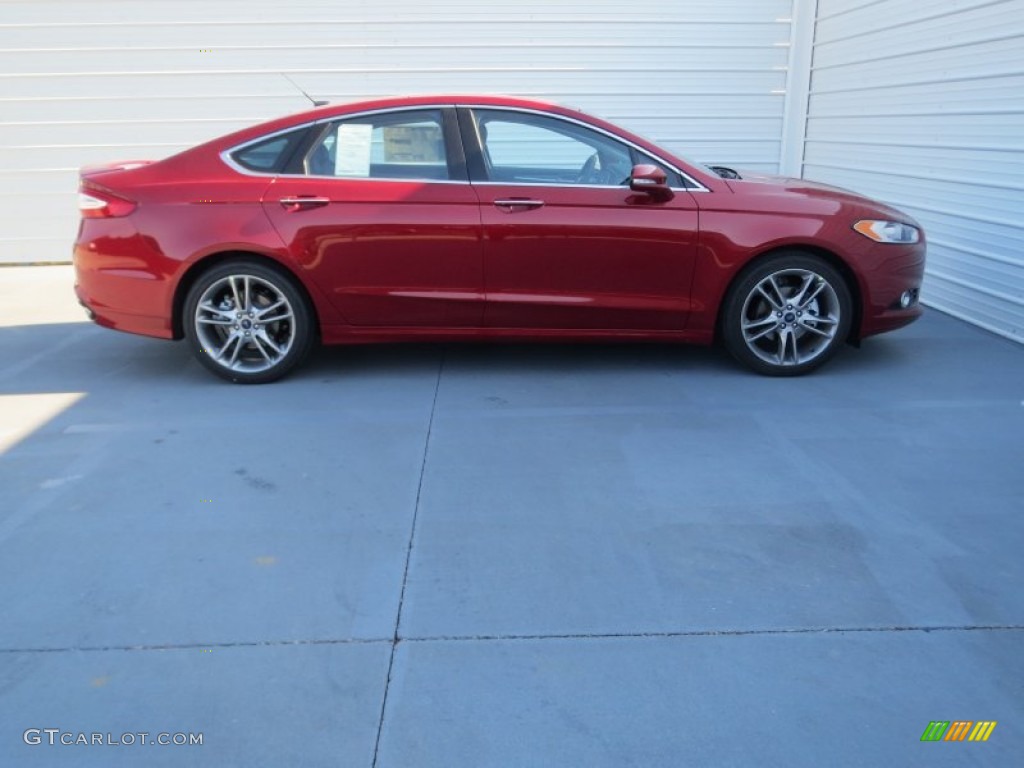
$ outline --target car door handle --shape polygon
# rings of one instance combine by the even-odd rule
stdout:
[[[504,210],[509,213],[519,210],[530,210],[540,208],[545,204],[543,200],[529,199],[504,199],[504,200],[494,200],[494,206]]]
[[[291,197],[281,198],[279,201],[282,206],[290,212],[295,212],[324,206],[330,204],[330,199],[323,197]]]

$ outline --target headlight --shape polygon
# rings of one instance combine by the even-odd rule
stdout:
[[[860,220],[852,227],[859,233],[877,242],[886,243],[917,243],[921,237],[918,229],[910,225],[894,221],[876,220]]]

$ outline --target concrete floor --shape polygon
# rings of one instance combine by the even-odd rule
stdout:
[[[72,299],[69,267],[0,269],[0,766],[474,766],[943,766],[1019,764],[1024,736],[1024,348],[935,312],[909,328],[849,350],[813,377],[778,381],[746,374],[719,351],[668,346],[396,346],[322,350],[293,378],[264,388],[231,386],[206,373],[181,345],[118,334],[88,324]],[[203,746],[92,745],[24,744],[29,727],[77,733],[203,733]],[[931,720],[996,720],[987,743],[920,742]]]

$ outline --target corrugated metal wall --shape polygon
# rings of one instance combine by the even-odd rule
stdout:
[[[889,201],[921,220],[930,238],[928,273],[922,296],[926,303],[1018,341],[1024,341],[1024,3],[1020,0],[946,0],[938,4],[911,0],[818,0],[803,174],[808,178],[831,182]]]
[[[778,169],[790,30],[791,0],[632,0],[518,0],[513,3],[482,3],[478,0],[394,1],[385,4],[332,0],[285,2],[278,0],[43,0],[0,2],[0,262],[67,260],[78,219],[75,207],[76,169],[83,164],[119,159],[157,158],[257,121],[306,108],[308,103],[279,73],[286,73],[314,97],[341,101],[381,95],[446,91],[501,93],[534,96],[574,105],[616,121],[694,159],[770,171]]]

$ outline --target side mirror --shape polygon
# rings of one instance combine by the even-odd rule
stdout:
[[[638,164],[633,167],[630,179],[630,190],[646,193],[658,199],[671,199],[674,195],[667,183],[667,176],[665,172],[653,164]]]

